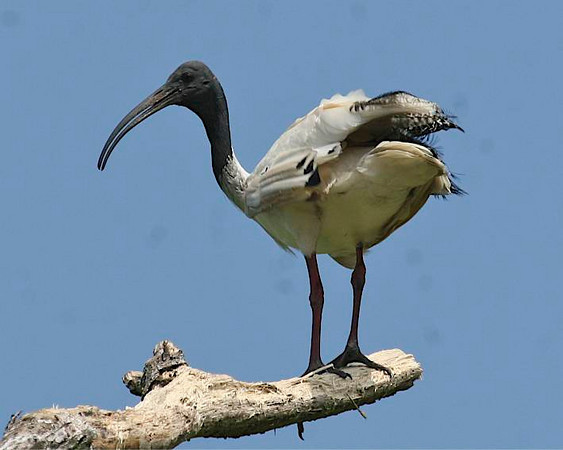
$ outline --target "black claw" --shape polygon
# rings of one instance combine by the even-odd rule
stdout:
[[[345,379],[347,378],[352,379],[352,376],[348,373],[334,367],[329,367],[324,371],[320,373],[328,372],[326,373],[331,373],[339,376],[340,378]]]
[[[360,350],[358,346],[347,346],[343,353],[342,353],[331,362],[335,369],[344,367],[351,363],[355,362],[363,364],[371,368],[385,372],[389,377],[392,377],[392,371],[388,368],[377,363],[376,363],[365,356]]]
[[[298,434],[299,440],[300,438],[303,442],[304,440],[303,434],[304,432],[304,427],[303,422],[298,422],[297,424]]]
[[[335,374],[344,379],[348,378],[352,379],[352,376],[348,373],[329,365],[324,369],[318,372],[318,374],[329,373]],[[314,364],[310,364],[306,371],[300,376],[303,377],[325,366],[322,362],[319,362]]]
[[[315,371],[320,368],[324,366],[324,364],[321,360],[314,362],[310,362],[309,365],[305,371],[301,376],[302,378],[310,373]]]

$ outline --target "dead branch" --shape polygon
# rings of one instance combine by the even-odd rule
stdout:
[[[411,387],[422,374],[422,369],[413,356],[396,349],[381,351],[368,356],[393,371],[392,378],[381,372],[361,366],[352,366],[345,369],[353,379],[344,379],[329,373],[265,383],[249,383],[236,380],[227,375],[211,374],[188,366],[181,351],[167,340],[155,346],[154,355],[146,364],[144,372],[128,372],[123,380],[132,393],[144,397],[135,407],[114,411],[103,410],[93,406],[80,406],[68,409],[50,408],[11,418],[0,445],[0,450],[38,448],[172,448],[185,441],[198,437],[237,437],[260,433],[294,424],[315,420],[355,409]]]

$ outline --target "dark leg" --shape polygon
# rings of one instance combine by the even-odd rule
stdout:
[[[363,248],[360,244],[356,250],[356,264],[352,274],[351,281],[353,289],[353,310],[351,326],[349,335],[345,350],[336,358],[332,362],[335,368],[340,368],[344,367],[348,364],[354,362],[362,363],[371,368],[384,371],[390,376],[392,375],[389,369],[374,362],[366,357],[360,350],[358,342],[358,327],[362,294],[365,283],[365,279],[366,269],[363,258]]]
[[[324,301],[324,292],[317,264],[316,253],[309,256],[305,256],[305,258],[308,270],[310,283],[310,294],[309,298],[312,311],[312,324],[311,341],[309,363],[307,369],[302,375],[303,376],[324,366],[321,358],[320,351],[322,312]],[[327,368],[326,371],[337,375],[343,378],[350,377],[350,375],[340,370],[333,368]]]
[[[311,256],[305,256],[309,276],[310,286],[310,292],[309,299],[312,311],[312,324],[311,339],[309,363],[304,375],[317,369],[324,365],[321,359],[320,348],[322,312],[324,301],[324,292],[317,264],[316,254],[313,253]]]
[[[314,253],[310,256],[305,255],[305,259],[308,271],[310,284],[310,292],[309,299],[312,312],[312,325],[310,351],[309,363],[307,369],[302,375],[303,376],[325,365],[321,360],[320,351],[321,325],[322,319],[322,311],[324,303],[324,292],[317,263],[316,254]],[[299,439],[303,440],[304,426],[302,421],[297,423]]]

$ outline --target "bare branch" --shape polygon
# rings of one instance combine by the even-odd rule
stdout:
[[[124,381],[133,394],[145,396],[135,407],[116,411],[109,411],[90,406],[80,406],[68,409],[49,408],[12,418],[0,443],[0,450],[31,448],[172,448],[185,441],[198,437],[237,437],[260,433],[298,423],[315,420],[350,410],[359,410],[361,406],[410,388],[422,374],[422,369],[413,357],[397,349],[381,351],[370,355],[371,359],[391,369],[394,375],[391,379],[384,373],[361,366],[346,367],[353,379],[343,379],[328,373],[267,383],[249,383],[236,380],[227,375],[213,374],[189,367],[183,358],[182,352],[168,341],[162,341],[155,349],[155,356],[148,361],[143,372],[130,372],[124,376]]]

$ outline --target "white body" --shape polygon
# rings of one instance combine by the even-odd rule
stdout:
[[[354,106],[370,99],[361,91],[354,91],[346,96],[336,95],[322,103],[307,115],[297,120],[276,142],[251,174],[247,174],[234,157],[226,167],[223,187],[229,197],[250,217],[257,221],[280,246],[300,250],[305,255],[316,253],[328,254],[346,267],[354,267],[356,247],[360,244],[366,249],[380,242],[405,223],[420,209],[432,193],[446,195],[452,192],[448,169],[444,163],[423,145],[397,141],[383,141],[374,146],[369,144],[370,138],[397,116],[433,114],[440,108],[436,105],[405,93],[394,93],[393,102],[379,101],[359,108]]]

